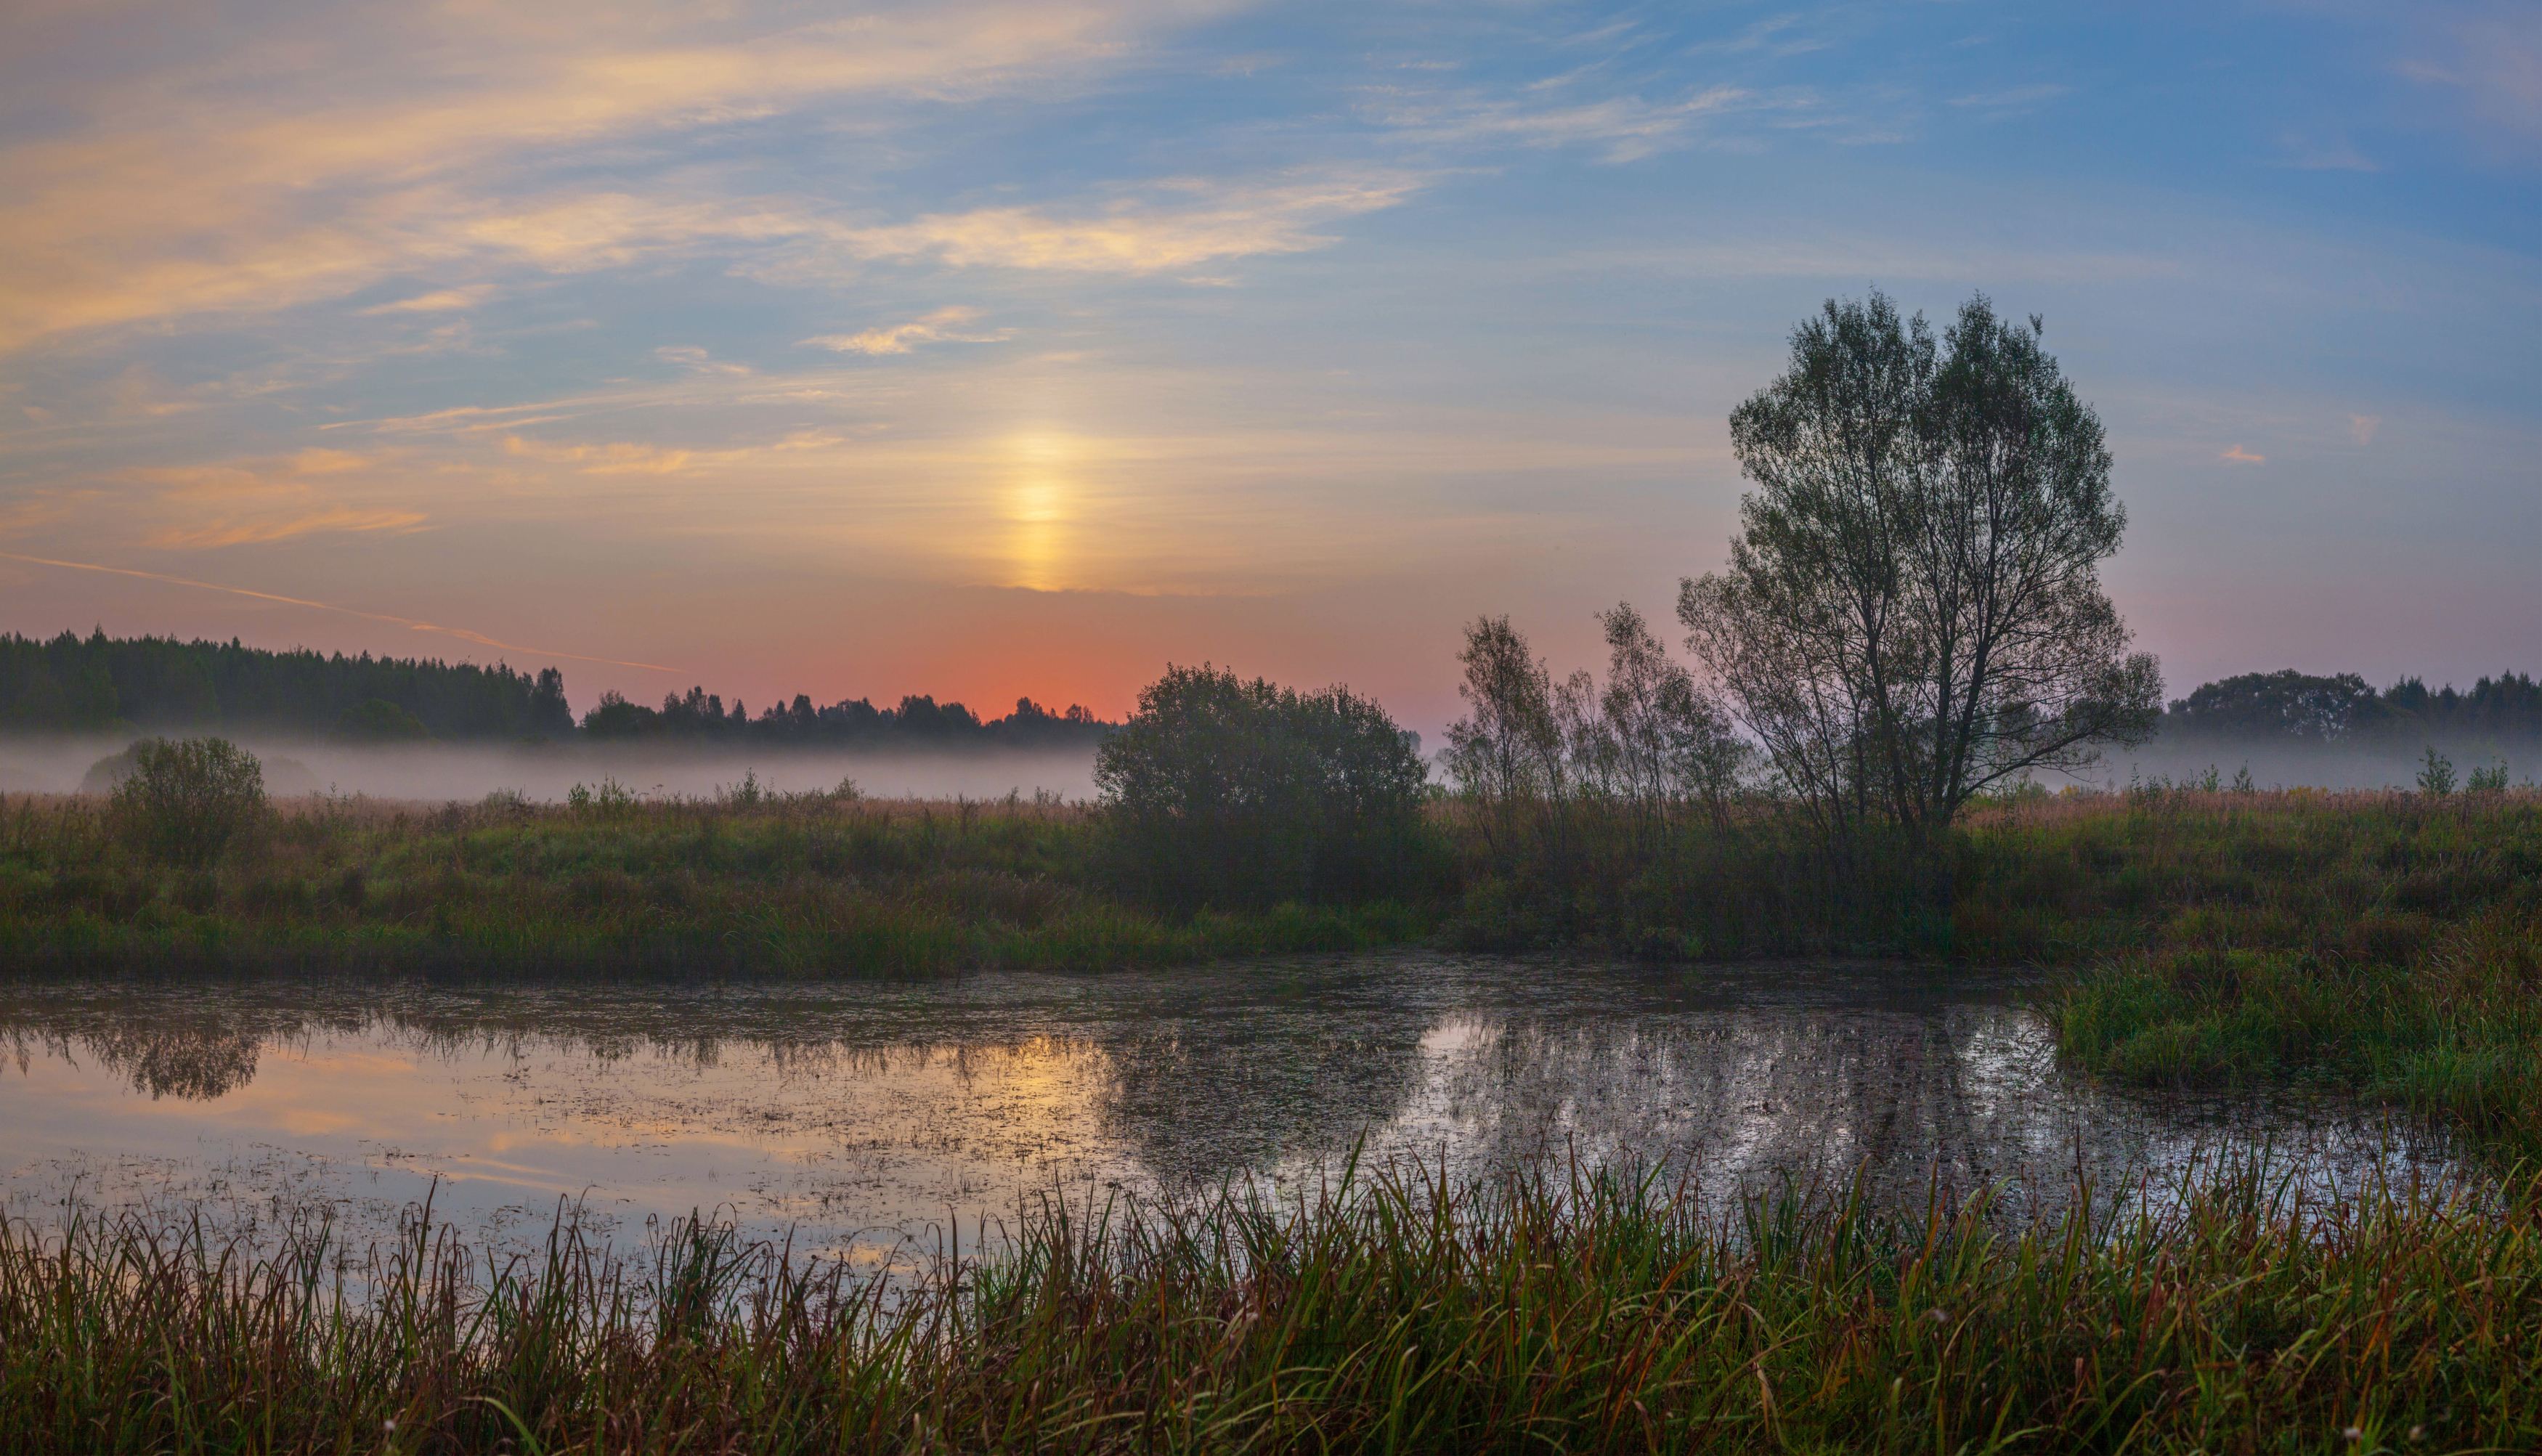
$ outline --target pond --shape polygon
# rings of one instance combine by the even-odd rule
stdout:
[[[1003,974],[925,983],[575,981],[495,985],[405,980],[52,981],[0,983],[0,1188],[9,1217],[56,1226],[70,1209],[141,1208],[249,1236],[323,1211],[350,1247],[388,1237],[421,1201],[470,1237],[533,1249],[561,1212],[633,1245],[653,1222],[704,1210],[868,1268],[939,1246],[952,1219],[973,1244],[1029,1196],[1175,1196],[1236,1183],[1290,1190],[1335,1176],[1347,1159],[1415,1158],[1459,1178],[1515,1166],[1665,1164],[1716,1200],[1780,1182],[1865,1178],[1874,1198],[1910,1209],[1992,1185],[2013,1218],[2054,1206],[2086,1175],[2102,1189],[2154,1198],[2195,1159],[2269,1157],[2336,1198],[2367,1178],[2441,1181],[2469,1176],[2442,1138],[2386,1114],[2311,1100],[2127,1095],[2060,1070],[2034,975],[1886,964],[1800,963],[1684,969],[1403,951],[1090,977]]]

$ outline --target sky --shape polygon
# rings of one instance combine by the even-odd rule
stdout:
[[[2105,580],[2176,696],[2215,676],[2283,667],[2458,682],[2542,662],[2542,7],[2530,3],[1665,5],[1076,3],[772,4],[13,0],[0,20],[0,631],[154,633],[562,668],[575,704],[704,686],[729,699],[938,696],[997,713],[1020,694],[1118,716],[1169,660],[1369,692],[1427,734],[1454,718],[1460,623],[1506,612],[1561,672],[1595,663],[1598,610],[1627,599],[1666,622],[1681,579],[1723,562],[1743,492],[1725,416],[1780,370],[1792,327],[1828,299],[1879,289],[1940,321],[1974,291],[2046,322],[2048,345],[2107,425],[2131,528]]]

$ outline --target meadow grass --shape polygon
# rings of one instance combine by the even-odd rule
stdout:
[[[912,977],[994,969],[1112,970],[1279,951],[1344,950],[1407,939],[1429,928],[1422,911],[1388,905],[1172,912],[1131,903],[1106,892],[1097,831],[1084,809],[1053,804],[848,800],[811,795],[756,804],[631,801],[568,809],[499,798],[439,808],[362,801],[285,800],[270,821],[206,868],[161,862],[119,838],[94,800],[22,798],[0,815],[0,969],[178,970],[214,969],[449,971],[490,975],[586,971]]]
[[[1954,912],[1955,941],[1974,957],[2088,967],[2054,1006],[2068,1060],[2114,1079],[2149,1085],[2230,1086],[2290,1079],[2328,1083],[2437,1115],[2509,1153],[2542,1155],[2542,797],[2530,795],[2296,794],[2146,796],[2109,806],[2010,807],[1973,823],[1964,856],[1973,878]]]
[[[1178,1210],[1044,1201],[1021,1211],[1005,1254],[934,1261],[889,1283],[804,1264],[709,1223],[674,1226],[655,1260],[631,1263],[561,1228],[543,1260],[506,1261],[418,1226],[404,1246],[340,1262],[318,1228],[263,1254],[128,1217],[44,1237],[20,1224],[0,1236],[0,1445],[17,1452],[1352,1451],[2500,1451],[2542,1444],[2542,1257],[2529,1182],[2484,1203],[2386,1186],[2333,1206],[2305,1206],[2293,1181],[2259,1168],[2207,1169],[2164,1211],[2127,1213],[2087,1187],[2063,1214],[2008,1232],[1981,1201],[1898,1218],[1844,1197],[1762,1196],[1709,1217],[1682,1184],[1574,1170],[1459,1186],[1402,1166],[1285,1201],[1236,1191]]]

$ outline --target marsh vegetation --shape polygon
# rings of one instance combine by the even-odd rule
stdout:
[[[1459,1186],[1396,1165],[1285,1201],[1236,1191],[1181,1208],[1028,1204],[1010,1254],[965,1260],[948,1248],[919,1276],[884,1285],[802,1265],[710,1223],[677,1223],[642,1266],[559,1231],[541,1260],[486,1262],[418,1219],[407,1240],[345,1267],[318,1227],[261,1255],[137,1220],[84,1225],[52,1240],[0,1230],[0,1434],[18,1451],[768,1451],[864,1449],[1581,1451],[2514,1449],[2542,1438],[2542,1377],[2528,1332],[2542,1315],[2542,1250],[2525,1187],[2492,1206],[2386,1188],[2345,1207],[2312,1207],[2262,1172],[2213,1171],[2170,1214],[2112,1217],[2084,1191],[2063,1215],[2005,1237],[1978,1201],[1885,1214],[1836,1188],[1760,1197],[1715,1218],[1664,1178],[1572,1170]]]

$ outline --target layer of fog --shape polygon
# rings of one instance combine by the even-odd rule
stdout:
[[[2306,786],[2332,790],[2417,787],[2426,749],[2432,746],[2450,762],[2458,786],[2474,770],[2506,762],[2511,783],[2520,784],[2542,775],[2542,742],[2436,742],[2404,747],[2394,742],[2351,743],[2165,734],[2138,748],[2105,750],[2098,764],[2074,776],[2042,773],[2037,780],[2052,790],[2076,781],[2094,789],[2121,789],[2154,780],[2199,783],[2211,768],[2222,786],[2231,786],[2238,772],[2247,769],[2252,785],[2261,789]]]
[[[268,790],[279,796],[324,793],[432,802],[473,801],[501,790],[539,801],[561,801],[576,783],[595,789],[610,781],[638,796],[710,798],[751,781],[770,792],[832,790],[846,778],[869,798],[988,799],[1044,794],[1071,800],[1094,798],[1091,750],[1035,751],[989,749],[931,753],[896,749],[729,752],[640,744],[348,747],[309,741],[241,740],[265,763]],[[2226,786],[2245,768],[2257,788],[2379,789],[2415,787],[2423,765],[2420,750],[2406,751],[2391,743],[2358,744],[2166,735],[2138,748],[2108,750],[2098,764],[2075,775],[2042,773],[2037,780],[2053,791],[2069,783],[2110,791],[2156,780],[2196,783],[2211,769]],[[74,792],[98,761],[120,752],[133,736],[0,738],[0,792]],[[2459,779],[2504,760],[2517,785],[2542,776],[2542,742],[2438,743]]]
[[[753,780],[763,792],[833,790],[846,778],[865,797],[936,799],[1051,795],[1067,800],[1094,797],[1091,750],[1036,751],[988,749],[950,752],[802,750],[727,752],[635,744],[517,746],[423,745],[370,748],[245,738],[237,740],[263,762],[268,791],[278,796],[323,793],[431,802],[474,801],[502,790],[537,801],[562,801],[576,783],[596,790],[606,781],[642,797],[711,797]],[[0,792],[74,792],[96,763],[124,749],[134,735],[0,739]]]

